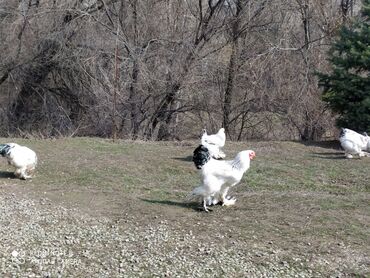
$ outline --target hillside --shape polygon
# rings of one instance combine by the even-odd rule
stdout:
[[[0,161],[0,272],[2,277],[35,275],[43,277],[60,275],[64,277],[177,277],[310,277],[347,276],[364,277],[370,274],[370,195],[369,176],[370,158],[346,160],[336,143],[306,145],[295,142],[228,142],[224,149],[229,159],[242,149],[253,149],[257,155],[242,181],[231,193],[237,200],[236,205],[229,208],[218,206],[208,213],[198,210],[198,204],[185,202],[185,197],[199,182],[198,173],[191,161],[192,152],[198,142],[156,142],[112,141],[93,138],[73,138],[53,140],[35,140],[13,139],[18,143],[27,145],[38,153],[39,163],[35,177],[27,182],[15,179],[4,158]]]

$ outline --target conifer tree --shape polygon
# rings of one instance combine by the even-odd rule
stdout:
[[[337,122],[338,127],[345,127],[353,129],[357,131],[365,131],[370,132],[370,29],[370,0],[363,0],[362,7],[359,17],[349,24],[348,26],[344,26],[340,29],[338,37],[331,47],[329,54],[329,60],[332,66],[332,72],[328,74],[319,73],[319,85],[323,87],[323,101],[327,102],[330,108],[339,115]]]

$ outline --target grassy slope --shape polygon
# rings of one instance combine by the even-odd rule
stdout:
[[[225,151],[229,159],[242,149],[254,149],[257,156],[241,183],[231,192],[238,198],[236,206],[228,208],[218,207],[208,214],[195,210],[194,204],[187,204],[184,199],[188,192],[199,183],[199,177],[191,161],[192,152],[198,143],[148,143],[120,141],[115,144],[108,140],[90,138],[75,138],[43,141],[15,139],[18,143],[28,145],[38,153],[40,162],[34,179],[26,182],[11,178],[8,172],[12,170],[3,159],[0,163],[0,185],[6,186],[9,191],[16,190],[34,198],[45,196],[56,202],[61,202],[66,206],[72,206],[94,215],[103,215],[112,219],[119,219],[128,214],[137,219],[137,225],[142,228],[155,217],[169,221],[180,231],[193,230],[202,241],[214,244],[208,232],[216,229],[218,234],[228,235],[216,243],[227,246],[236,240],[241,243],[238,250],[244,252],[255,250],[255,264],[267,264],[271,254],[281,262],[325,275],[338,273],[370,275],[370,239],[370,184],[369,180],[370,158],[346,160],[340,150],[330,146],[308,146],[293,142],[265,142],[227,143]]]

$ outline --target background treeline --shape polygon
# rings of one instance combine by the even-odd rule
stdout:
[[[108,137],[114,135],[121,138],[165,140],[195,138],[205,126],[211,133],[224,125],[229,139],[242,140],[250,138],[319,140],[334,135],[334,117],[322,101],[315,71],[328,72],[327,52],[341,25],[357,14],[361,4],[359,0],[126,0],[7,0],[0,3],[0,136],[24,136],[29,134],[42,137],[79,135]]]

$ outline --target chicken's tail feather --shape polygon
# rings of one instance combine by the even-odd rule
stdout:
[[[345,135],[346,131],[346,129],[345,128],[341,128],[340,136],[338,137],[343,137]]]
[[[8,145],[6,144],[0,144],[0,152]]]
[[[0,155],[5,156],[8,152],[11,147],[9,144],[0,144]]]
[[[194,150],[193,155],[193,161],[197,169],[200,169],[211,159],[209,151],[205,146],[201,145],[200,145]]]
[[[204,193],[204,188],[202,186],[198,186],[200,187],[197,187],[191,192],[187,195],[186,200],[189,201],[199,198],[203,196],[205,192]]]

